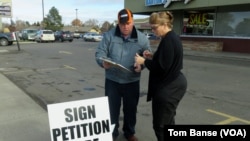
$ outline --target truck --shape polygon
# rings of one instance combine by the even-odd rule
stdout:
[[[6,33],[1,32],[0,35],[0,46],[8,46],[12,45],[15,40],[16,40],[15,35],[15,33],[14,32],[10,32]]]

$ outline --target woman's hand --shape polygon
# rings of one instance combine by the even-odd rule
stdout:
[[[153,57],[152,51],[151,53],[149,50],[145,50],[143,53],[143,57],[147,59],[152,59]]]
[[[136,52],[135,59],[135,63],[141,65],[143,65],[145,60],[143,57],[142,57],[137,53]]]

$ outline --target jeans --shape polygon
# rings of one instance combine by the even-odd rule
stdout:
[[[124,135],[127,139],[130,136],[135,134],[136,116],[137,110],[137,106],[139,101],[139,97],[140,83],[139,81],[134,82],[125,84],[121,84],[107,79],[105,81],[105,96],[107,96],[108,97],[110,110],[111,122],[111,123],[116,125],[115,126],[113,133],[113,137],[117,137],[119,134],[118,127],[119,129],[119,120],[121,104],[123,104],[123,112],[124,116],[123,123],[123,129]]]

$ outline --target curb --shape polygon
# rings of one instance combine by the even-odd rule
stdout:
[[[249,67],[250,65],[250,55],[240,54],[233,54],[224,52],[222,53],[214,53],[202,52],[188,51],[184,51],[184,58],[199,61],[206,61],[218,63],[225,64],[235,65],[240,66],[245,66]]]

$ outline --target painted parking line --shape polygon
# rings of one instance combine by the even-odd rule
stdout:
[[[63,66],[66,68],[76,70],[76,68],[66,65]]]
[[[223,116],[224,117],[228,119],[215,123],[216,125],[220,125],[229,124],[234,122],[239,121],[246,124],[250,124],[250,121],[246,120],[233,116],[223,113],[209,109],[205,110],[212,113],[213,113],[217,115]]]
[[[16,70],[12,71],[7,71],[10,69],[7,68],[3,69],[5,68],[0,69],[0,71],[1,71],[5,74],[11,74],[20,73],[24,73],[38,71],[50,71],[62,69],[66,69],[64,68],[69,69],[75,70],[77,69],[68,65],[62,65],[65,67],[59,68],[53,68],[39,69],[32,69],[20,71]]]
[[[4,53],[9,52],[8,50],[0,50],[0,53]]]
[[[73,54],[71,52],[67,51],[59,51],[59,53],[64,54]]]

